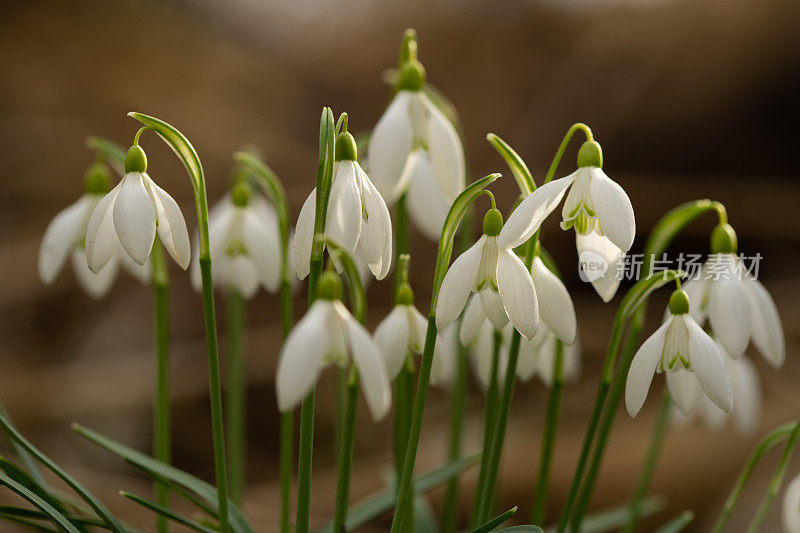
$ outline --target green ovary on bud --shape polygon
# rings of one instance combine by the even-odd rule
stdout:
[[[85,174],[84,185],[84,192],[88,194],[105,194],[110,190],[111,174],[110,170],[106,164],[101,162],[94,162],[87,170]]]
[[[503,217],[500,211],[495,208],[491,208],[486,213],[483,220],[483,233],[488,236],[497,236],[503,228]]]
[[[133,145],[128,151],[125,157],[125,173],[137,172],[142,173],[146,172],[147,168],[147,158],[143,149],[137,145]]]
[[[577,158],[577,166],[582,167],[593,166],[602,168],[603,164],[603,159],[601,146],[595,140],[590,140],[583,143],[579,150]]]
[[[357,145],[355,139],[349,132],[346,131],[339,134],[336,140],[335,149],[335,160],[338,161],[344,160],[357,161]]]
[[[342,283],[339,275],[332,271],[326,271],[321,276],[317,284],[318,298],[326,300],[340,300],[343,292]]]
[[[716,226],[712,232],[710,242],[711,254],[720,254],[737,253],[738,249],[738,241],[736,233],[730,224],[723,223]]]
[[[402,65],[396,88],[398,90],[420,91],[424,86],[426,79],[426,72],[424,67],[417,59],[411,59]]]
[[[669,310],[672,315],[679,315],[689,313],[689,298],[687,293],[681,289],[677,289],[671,294],[669,302]]]
[[[234,205],[238,207],[245,207],[248,205],[250,197],[250,188],[246,183],[242,182],[237,182],[234,186],[231,192],[231,198]]]
[[[398,286],[396,293],[395,301],[396,305],[407,305],[409,306],[414,304],[414,293],[412,289],[408,283],[404,282]]]

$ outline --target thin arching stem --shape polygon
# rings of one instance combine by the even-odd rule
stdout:
[[[160,240],[156,237],[151,254],[152,279],[155,301],[156,330],[155,337],[155,359],[156,371],[153,427],[154,457],[168,465],[171,461],[170,384],[170,366],[169,347],[170,339],[169,294],[169,278],[163,249]],[[156,480],[156,501],[160,505],[168,508],[169,488],[165,483]],[[162,515],[157,515],[157,532],[162,533],[168,531],[168,521]]]

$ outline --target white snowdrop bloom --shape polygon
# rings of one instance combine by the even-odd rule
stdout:
[[[785,357],[785,340],[782,326],[775,303],[765,288],[748,270],[736,255],[736,238],[732,228],[726,224],[718,225],[712,234],[712,252],[696,278],[685,283],[685,289],[690,296],[690,314],[701,326],[707,318],[715,336],[732,357],[739,357],[751,341],[768,362],[776,369],[783,364]]]
[[[432,240],[438,240],[448,211],[455,197],[464,189],[466,176],[464,151],[458,133],[453,125],[424,92],[424,69],[420,63],[412,59],[402,69],[396,95],[372,131],[368,149],[368,169],[377,188],[389,204],[393,204],[402,194],[406,194],[406,205],[409,216],[425,236]]]
[[[388,274],[391,265],[392,249],[392,233],[390,216],[384,200],[356,159],[357,155],[356,143],[351,134],[344,132],[337,137],[334,169],[325,226],[325,233],[353,256],[357,252],[367,263],[374,276],[380,280]],[[314,238],[316,187],[302,206],[297,222],[293,250],[293,259],[296,273],[301,280],[309,274],[309,264]]]
[[[278,363],[276,379],[277,396],[279,409],[284,412],[293,408],[312,390],[322,369],[333,364],[346,368],[351,360],[359,374],[359,382],[374,420],[382,419],[389,410],[391,399],[390,383],[383,355],[370,334],[349,312],[340,301],[342,286],[338,275],[332,272],[325,272],[320,278],[318,288],[319,298],[311,307],[308,312],[294,327],[287,338]]]
[[[730,373],[733,398],[733,411],[729,414],[724,412],[700,392],[700,385],[695,379],[691,386],[696,389],[697,407],[687,416],[679,411],[675,411],[675,421],[680,424],[685,424],[698,415],[710,429],[715,430],[722,429],[730,420],[737,431],[743,434],[751,433],[757,429],[761,412],[762,394],[760,382],[756,369],[750,360],[745,356],[733,358],[728,355],[723,346],[717,340],[717,345],[724,357]]]
[[[561,227],[565,229],[574,228],[576,235],[576,246],[581,263],[586,261],[599,262],[605,267],[600,273],[587,273],[588,279],[604,301],[608,301],[614,296],[619,284],[618,268],[625,254],[631,247],[635,237],[635,219],[631,202],[623,189],[603,172],[601,147],[595,141],[586,141],[578,153],[578,170],[566,177],[554,180],[538,188],[521,202],[508,219],[505,227],[512,227],[505,239],[499,239],[499,246],[516,247],[530,238],[539,228],[546,217],[553,211],[564,196],[568,192],[562,211]]]
[[[626,384],[626,407],[631,417],[635,417],[644,403],[655,371],[665,372],[670,393],[677,407],[684,413],[689,413],[697,403],[700,389],[719,408],[728,413],[732,411],[733,401],[731,378],[724,357],[714,341],[689,315],[689,298],[684,290],[675,290],[670,299],[670,318],[644,342],[634,356],[629,371]],[[699,387],[694,386],[699,381]]]
[[[522,340],[520,348],[516,374],[519,379],[526,382],[536,375],[546,386],[551,387],[553,381],[555,362],[555,351],[558,338],[546,325],[542,325],[534,338],[529,341]],[[577,337],[572,344],[563,346],[562,376],[566,380],[574,380],[579,376],[581,367],[579,343]]]
[[[495,329],[490,321],[484,320],[482,324],[477,328],[477,332],[466,345],[469,350],[472,370],[482,391],[486,393],[489,387],[494,354]],[[512,326],[508,323],[501,331],[501,342],[498,354],[498,361],[497,376],[498,386],[502,387],[508,365],[508,351],[510,344]],[[506,330],[508,334],[504,334]]]
[[[800,474],[790,482],[785,490],[782,511],[782,517],[784,533],[800,533]]]
[[[109,185],[109,172],[107,167],[99,162],[90,167],[87,172],[83,195],[74,203],[56,215],[47,228],[41,242],[38,267],[40,277],[45,284],[52,284],[69,256],[78,282],[87,294],[96,299],[107,294],[116,277],[119,266],[119,258],[124,254],[113,253],[105,266],[96,273],[91,271],[87,263],[84,247],[86,232],[92,212],[108,191]],[[150,272],[149,263],[142,266],[123,261],[123,266],[144,283],[148,281]]]
[[[495,207],[486,212],[483,223],[483,235],[477,242],[454,261],[447,272],[440,288],[436,308],[436,322],[439,329],[444,329],[459,316],[471,291],[478,293],[487,316],[499,330],[508,318],[524,338],[531,339],[535,335],[539,324],[540,311],[536,288],[531,274],[512,248],[522,243],[515,235],[520,226],[503,225],[502,215]],[[538,266],[534,277],[540,278],[544,297],[550,307],[545,312],[550,325],[566,337],[569,343],[574,337],[574,311],[568,295],[555,277],[551,278],[549,273],[541,272]]]
[[[106,265],[120,246],[138,264],[143,266],[149,257],[157,231],[164,248],[184,270],[188,267],[191,257],[191,249],[185,221],[179,207],[172,197],[157,185],[146,173],[147,163],[144,151],[138,146],[133,146],[127,153],[125,161],[125,174],[120,183],[99,202],[91,215],[86,232],[86,259],[91,270],[97,273]]]
[[[249,299],[255,294],[260,286],[273,293],[279,289],[281,272],[282,256],[279,224],[273,207],[263,197],[252,194],[247,185],[239,184],[209,212],[209,237],[212,271],[214,282],[222,287],[236,290],[244,297]],[[198,258],[196,253],[191,272],[193,285],[197,291],[202,288],[201,272]]]

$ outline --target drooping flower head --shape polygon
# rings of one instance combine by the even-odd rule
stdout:
[[[690,314],[701,326],[707,318],[715,336],[734,359],[741,356],[751,341],[768,362],[775,368],[781,367],[785,358],[785,338],[777,308],[771,296],[760,282],[750,273],[737,256],[737,237],[730,224],[725,223],[717,226],[711,234],[711,254],[702,268],[698,277],[687,282],[684,287],[691,299]]]
[[[392,241],[391,219],[383,198],[357,161],[357,149],[354,137],[346,131],[337,136],[335,151],[335,160],[325,226],[326,235],[341,245],[349,254],[360,257],[366,261],[374,276],[380,280],[387,275],[391,267]],[[303,279],[309,274],[309,263],[314,237],[316,187],[304,203],[298,218],[293,246],[293,261],[298,278]]]
[[[522,201],[509,218],[507,226],[513,225],[522,243],[537,231],[544,220],[557,206],[566,193],[567,195],[562,211],[562,229],[574,228],[579,259],[583,262],[587,256],[601,260],[607,268],[601,276],[592,276],[589,280],[602,299],[607,302],[614,296],[619,285],[618,267],[635,239],[635,218],[630,200],[624,190],[604,173],[601,147],[596,141],[588,140],[581,146],[578,156],[578,169],[568,176],[554,180],[536,189]]]
[[[144,265],[149,257],[157,231],[162,244],[183,270],[188,267],[191,256],[191,249],[185,221],[179,207],[172,197],[157,185],[147,174],[147,159],[145,153],[137,144],[128,149],[125,160],[125,174],[119,184],[99,201],[90,218],[86,233],[86,258],[90,269],[97,274],[110,261],[119,247],[137,264]]]
[[[284,412],[296,406],[313,388],[321,371],[328,366],[335,364],[346,369],[352,362],[360,377],[359,382],[374,420],[382,419],[390,408],[391,397],[389,380],[383,356],[370,334],[350,313],[341,302],[342,286],[339,276],[335,272],[327,271],[319,278],[318,297],[307,313],[291,331],[282,350],[277,369],[276,384],[279,409]]]
[[[459,135],[452,123],[427,95],[424,89],[426,76],[424,67],[416,58],[416,39],[407,35],[403,45],[410,48],[401,62],[396,95],[372,131],[368,149],[368,168],[377,188],[390,205],[406,194],[406,204],[409,215],[416,226],[431,240],[438,240],[448,211],[455,197],[464,189],[466,176],[464,152]]]
[[[700,389],[717,407],[726,412],[732,412],[733,402],[731,379],[724,357],[714,341],[694,320],[689,313],[689,297],[685,291],[678,289],[670,297],[670,315],[664,324],[644,342],[634,356],[629,371],[626,384],[626,406],[630,416],[635,417],[644,403],[655,372],[665,372],[670,393],[678,408],[686,415],[696,406]]]
[[[106,294],[115,280],[119,265],[118,258],[122,258],[122,264],[136,277],[144,283],[149,279],[150,271],[148,265],[140,266],[127,259],[123,251],[121,256],[116,249],[103,268],[96,273],[89,269],[84,248],[86,233],[90,218],[97,205],[108,192],[110,183],[110,171],[104,163],[96,162],[87,169],[84,185],[84,194],[74,203],[56,215],[45,231],[40,248],[38,268],[40,277],[45,284],[51,284],[63,267],[68,255],[79,283],[86,293],[95,298],[100,298]]]
[[[281,248],[279,223],[273,206],[262,197],[253,193],[245,182],[240,182],[209,212],[209,241],[214,282],[223,287],[234,289],[246,298],[251,298],[260,286],[273,293],[279,289],[283,253]],[[201,289],[201,275],[199,261],[195,258],[192,268],[192,282],[196,290]]]

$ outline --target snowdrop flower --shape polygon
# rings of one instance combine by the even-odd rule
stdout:
[[[191,256],[190,241],[183,216],[175,200],[156,184],[146,173],[147,161],[145,153],[138,145],[133,145],[125,156],[125,174],[120,183],[98,203],[89,220],[86,235],[86,258],[90,269],[97,274],[106,265],[120,246],[138,265],[144,265],[149,257],[157,231],[163,245],[168,252],[184,270],[188,267]]]
[[[296,406],[312,390],[322,369],[333,364],[346,368],[351,358],[360,378],[360,384],[372,416],[376,421],[384,417],[390,407],[391,397],[389,380],[383,356],[369,333],[347,310],[341,302],[342,287],[339,275],[329,271],[321,276],[318,287],[319,298],[288,335],[278,363],[276,381],[278,404],[280,411],[285,412]]]
[[[688,422],[695,414],[701,417],[707,427],[713,430],[721,429],[728,421],[732,422],[737,431],[743,434],[752,433],[758,426],[761,409],[762,390],[757,372],[751,361],[747,357],[731,358],[717,340],[717,347],[723,355],[730,372],[733,398],[733,412],[728,415],[701,393],[700,387],[696,380],[690,384],[696,389],[694,393],[698,403],[694,411],[688,416],[684,415],[679,411],[675,411],[675,421],[680,424]]]
[[[783,528],[785,533],[800,533],[800,474],[787,486],[784,495],[782,514]]]
[[[635,235],[635,218],[631,203],[625,191],[602,171],[602,152],[599,144],[594,141],[586,141],[581,147],[578,154],[578,170],[566,177],[552,181],[538,188],[521,202],[509,218],[506,225],[514,228],[507,234],[515,237],[499,240],[500,246],[517,247],[532,236],[569,190],[562,211],[561,227],[565,229],[574,228],[579,259],[582,263],[586,261],[599,262],[606,266],[601,276],[587,273],[588,279],[604,301],[612,299],[619,285],[618,266],[632,245]]]
[[[737,249],[736,234],[729,224],[719,224],[712,233],[711,255],[703,266],[697,279],[690,280],[685,285],[685,289],[690,296],[690,313],[699,324],[703,324],[707,318],[715,336],[733,358],[740,357],[751,340],[757,349],[773,367],[778,368],[783,364],[785,357],[785,339],[779,315],[773,299],[761,283],[750,274],[736,255]]]
[[[391,266],[392,246],[392,232],[390,215],[382,197],[357,161],[357,148],[353,136],[345,131],[339,135],[336,142],[334,167],[325,227],[326,235],[338,243],[351,255],[360,255],[367,263],[374,276],[380,280],[386,276]],[[309,264],[314,237],[316,187],[304,203],[298,218],[293,246],[293,259],[296,273],[301,280],[309,274]]]
[[[528,239],[523,239],[516,244],[520,237],[516,234],[518,226],[503,226],[502,214],[493,206],[485,215],[483,223],[483,236],[470,248],[456,259],[447,272],[441,286],[436,307],[436,325],[441,331],[459,316],[471,291],[478,293],[486,313],[499,329],[504,321],[502,311],[524,338],[532,339],[539,325],[539,306],[533,280],[530,273],[512,249]],[[565,308],[562,304],[557,312],[562,312]]]
[[[368,151],[368,168],[377,188],[389,204],[393,204],[402,194],[407,194],[406,203],[409,216],[425,236],[432,240],[438,240],[447,214],[455,198],[465,187],[465,158],[460,138],[454,126],[422,90],[425,82],[424,67],[415,59],[406,62],[401,69],[396,95],[372,131]]]
[[[674,291],[670,299],[670,317],[655,333],[644,342],[634,356],[628,374],[626,386],[626,407],[631,417],[635,417],[643,405],[655,372],[666,372],[667,384],[676,406],[686,415],[697,403],[695,382],[699,382],[699,387],[714,404],[725,412],[732,412],[733,404],[731,379],[723,356],[712,338],[699,327],[689,314],[689,298],[685,291],[679,289]]]
[[[124,257],[115,250],[105,266],[96,273],[89,269],[84,248],[85,236],[90,217],[95,208],[109,189],[109,171],[106,165],[96,162],[87,171],[84,188],[84,194],[74,203],[59,213],[48,226],[41,242],[38,267],[40,277],[45,284],[51,284],[61,270],[68,256],[71,260],[72,266],[79,283],[86,293],[95,298],[100,298],[108,292],[116,277],[119,265],[118,257]],[[149,280],[150,271],[149,265],[139,266],[130,261],[123,261],[123,266],[143,283]]]
[[[280,283],[282,256],[279,224],[273,207],[261,196],[252,195],[249,186],[239,182],[230,194],[223,198],[211,211],[209,217],[209,236],[213,281],[224,287],[234,289],[247,299],[251,298],[261,286],[273,293],[278,290]],[[192,282],[196,290],[200,290],[202,285],[199,261],[196,256],[192,268]]]
[[[394,308],[378,326],[375,331],[375,340],[385,359],[389,379],[394,380],[404,365],[409,354],[421,354],[424,348],[428,320],[414,307],[414,294],[408,283],[401,283],[397,291],[396,304]],[[448,348],[443,345],[444,334],[437,336],[434,353],[430,382],[435,385],[445,385],[452,379],[451,354],[447,353]]]

